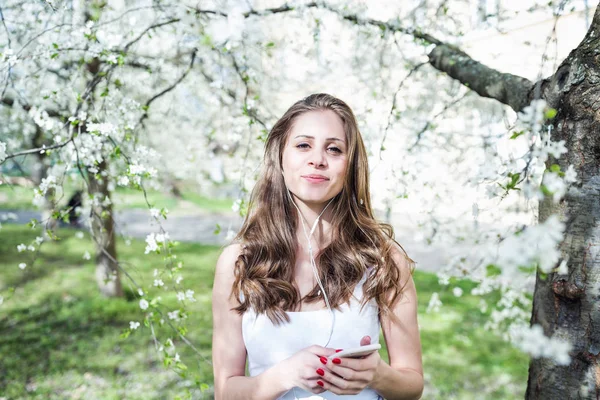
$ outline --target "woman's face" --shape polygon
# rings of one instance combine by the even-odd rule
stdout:
[[[341,119],[331,110],[307,112],[296,118],[295,122],[287,137],[282,156],[282,165],[285,182],[290,191],[302,201],[308,204],[319,204],[328,201],[340,192],[344,186],[348,158],[347,153],[348,151],[346,137]]]

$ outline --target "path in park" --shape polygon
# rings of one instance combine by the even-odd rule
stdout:
[[[241,226],[242,218],[232,213],[221,214],[204,212],[196,210],[190,213],[172,212],[165,221],[161,217],[161,224],[172,240],[195,242],[218,245],[223,245],[227,243],[226,239],[229,228],[236,233]],[[394,224],[397,238],[408,253],[418,263],[418,269],[437,272],[444,263],[444,251],[430,247],[411,239],[411,233],[412,229]],[[126,236],[143,239],[150,233],[159,231],[158,225],[153,224],[148,210],[126,209],[115,212],[115,222],[117,226],[117,232]],[[0,223],[8,223],[27,224],[33,217],[40,221],[42,217],[40,211],[18,210],[10,210],[0,209]],[[2,221],[8,213],[12,213],[16,216],[16,220],[9,219]],[[215,234],[218,224],[220,228],[220,233]]]

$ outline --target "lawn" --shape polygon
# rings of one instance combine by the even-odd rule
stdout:
[[[106,299],[99,294],[95,284],[93,258],[87,261],[81,257],[87,249],[93,255],[93,247],[88,235],[78,238],[72,229],[59,230],[60,242],[43,242],[34,266],[30,265],[31,252],[17,253],[16,246],[21,243],[29,244],[40,233],[23,226],[3,224],[0,234],[0,293],[5,298],[0,307],[0,398],[55,399],[73,398],[90,399],[171,399],[184,394],[193,383],[165,368],[157,356],[150,330],[142,325],[126,339],[119,337],[132,321],[141,321],[142,314],[134,291],[123,277],[127,296],[122,299]],[[435,275],[417,270],[414,275],[419,297],[419,317],[427,385],[423,399],[511,399],[524,397],[527,378],[528,357],[482,328],[486,317],[479,309],[479,297],[468,295],[474,283],[467,281],[457,282],[466,294],[457,298],[447,289],[439,286]],[[180,341],[175,339],[177,350],[192,375],[210,385],[212,381],[211,354],[211,291],[214,265],[221,249],[217,247],[182,242],[174,249],[178,260],[184,261],[183,275],[185,288],[194,290],[197,301],[189,304],[188,339],[201,351],[199,356]],[[127,271],[148,290],[154,279],[153,270],[163,268],[162,255],[144,255],[145,242],[133,240],[129,246],[119,239],[118,252],[120,260],[127,262]],[[174,291],[153,288],[149,291],[152,297],[160,293],[167,310],[172,310],[177,302]],[[427,304],[432,292],[439,292],[443,305],[438,313],[426,313]],[[164,327],[156,327],[158,337],[165,340],[169,331]],[[193,398],[212,398],[208,390],[203,396],[198,392],[193,392]],[[28,265],[23,271],[17,265],[26,261]],[[491,304],[497,295],[493,293],[487,299]],[[8,287],[18,287],[14,294],[10,294]]]
[[[188,209],[193,207],[193,211],[200,211],[230,213],[233,203],[232,199],[216,199],[205,196],[187,188],[183,188],[181,198],[176,197],[172,194],[150,189],[147,190],[148,201],[156,208],[165,207],[172,211],[184,206]],[[36,208],[32,203],[34,189],[16,185],[2,184],[0,188],[0,209],[27,210]],[[112,200],[117,210],[128,209],[148,209],[142,191],[131,188],[117,187],[113,193]],[[64,195],[59,201],[59,206],[64,207],[73,193],[84,188],[69,181],[65,181],[64,188]]]

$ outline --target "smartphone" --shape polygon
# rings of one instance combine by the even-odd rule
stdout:
[[[347,358],[360,358],[368,355],[374,352],[379,350],[382,346],[379,344],[373,344],[347,349],[343,350],[333,355],[329,356],[329,359],[346,357]]]

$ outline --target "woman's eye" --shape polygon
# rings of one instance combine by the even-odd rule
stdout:
[[[307,148],[310,146],[306,143],[301,143],[296,146],[298,148]]]
[[[342,153],[342,152],[339,148],[335,147],[331,147],[328,149],[337,153]]]

